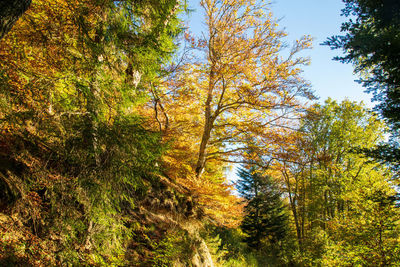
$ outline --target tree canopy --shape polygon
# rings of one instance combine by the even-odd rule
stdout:
[[[373,94],[373,100],[379,102],[375,109],[379,111],[388,123],[391,129],[392,137],[389,143],[381,146],[379,150],[375,150],[375,156],[382,159],[393,163],[397,167],[400,161],[399,142],[400,118],[400,70],[399,66],[400,58],[400,5],[399,1],[393,0],[380,0],[376,1],[366,0],[344,0],[346,5],[342,12],[344,16],[349,17],[348,21],[342,24],[341,30],[345,35],[331,37],[324,43],[334,49],[342,49],[346,55],[339,57],[335,59],[345,63],[353,63],[355,72],[359,74],[361,82],[368,92]]]
[[[221,266],[397,266],[400,261],[400,223],[397,184],[393,170],[362,151],[380,151],[382,158],[398,163],[397,65],[398,3],[394,1],[346,1],[345,14],[355,17],[342,28],[349,34],[329,39],[329,45],[346,49],[347,54],[341,60],[354,63],[364,82],[381,103],[378,107],[393,133],[390,145],[376,149],[385,139],[387,127],[377,114],[358,103],[347,100],[339,102],[329,99],[324,103],[317,104],[309,82],[302,77],[302,68],[310,61],[301,56],[311,45],[311,38],[305,35],[290,46],[286,43],[286,33],[280,29],[266,0],[201,0],[200,6],[203,13],[205,30],[197,37],[184,22],[188,9],[185,1],[175,0],[35,0],[17,21],[23,10],[4,9],[2,4],[25,3],[24,10],[30,1],[3,1],[0,5],[0,37],[7,32],[0,41],[0,266]],[[239,163],[238,180],[231,178]]]

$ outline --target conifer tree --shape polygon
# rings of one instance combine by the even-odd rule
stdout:
[[[366,150],[367,154],[385,162],[392,162],[394,169],[398,169],[400,158],[400,110],[399,106],[400,102],[400,70],[399,66],[400,56],[400,1],[394,0],[343,0],[345,7],[342,11],[342,14],[350,19],[343,23],[341,29],[342,35],[331,37],[324,43],[334,49],[343,49],[344,56],[334,58],[344,63],[352,63],[354,67],[354,72],[360,75],[360,82],[366,90],[368,92],[373,94],[373,101],[379,102],[375,108],[384,118],[391,130],[391,136],[386,144],[381,145],[376,149]]]
[[[285,212],[285,207],[281,199],[281,193],[277,185],[270,176],[263,176],[256,172],[254,168],[247,169],[242,167],[238,172],[239,180],[237,186],[237,188],[241,196],[248,202],[245,208],[246,215],[242,223],[241,228],[246,235],[245,242],[253,249],[260,250],[264,241],[266,241],[273,245],[286,236],[288,223],[287,215]]]

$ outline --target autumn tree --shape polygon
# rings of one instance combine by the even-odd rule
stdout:
[[[36,119],[45,118],[54,121],[62,120],[69,116],[83,121],[87,128],[82,139],[93,148],[91,154],[99,164],[99,146],[96,142],[96,124],[107,121],[112,122],[113,118],[126,113],[127,108],[140,98],[139,83],[154,76],[160,69],[161,62],[168,60],[175,47],[173,39],[180,30],[176,15],[181,9],[178,1],[169,1],[161,3],[155,3],[151,1],[143,1],[140,5],[131,1],[116,3],[112,1],[61,1],[57,2],[41,1],[32,5],[30,12],[26,14],[26,19],[20,21],[17,31],[1,42],[1,67],[10,79],[9,93],[19,95],[20,105],[34,110]],[[30,97],[26,90],[22,90],[26,85],[34,95],[43,97]],[[21,47],[31,48],[26,54]],[[140,18],[143,24],[139,25],[135,22]],[[21,55],[25,53],[25,60],[21,60]]]
[[[327,100],[323,106],[316,104],[302,120],[301,125],[301,134],[295,134],[298,141],[294,142],[295,146],[285,146],[281,161],[273,166],[282,171],[282,178],[288,197],[296,229],[299,244],[304,255],[308,254],[314,260],[332,252],[327,252],[327,248],[322,235],[343,245],[340,249],[331,247],[340,251],[349,249],[347,253],[355,253],[361,258],[366,259],[369,250],[378,251],[381,246],[380,254],[376,255],[377,262],[396,260],[393,254],[388,253],[389,248],[393,247],[399,231],[396,227],[389,230],[396,218],[393,198],[395,191],[391,182],[392,174],[383,166],[376,162],[357,153],[358,148],[372,148],[382,140],[384,131],[384,125],[377,117],[362,106],[346,100],[339,104],[331,100]],[[366,241],[376,231],[385,232],[383,239],[375,243]],[[353,233],[349,236],[357,235],[359,238],[344,239],[342,233],[345,228]],[[387,210],[390,215],[385,221],[380,220],[383,210]],[[360,214],[372,217],[360,224]],[[372,187],[376,189],[378,200],[374,200]],[[350,263],[356,263],[357,259],[351,259]],[[350,243],[339,243],[345,240]]]
[[[373,167],[366,164],[367,159],[354,153],[357,148],[370,148],[375,146],[383,137],[384,125],[377,119],[376,115],[368,114],[367,110],[361,106],[346,100],[339,104],[331,100],[327,100],[324,106],[316,107],[303,122],[302,130],[306,133],[306,138],[305,143],[309,143],[308,151],[312,153],[308,157],[310,166],[309,181],[313,187],[312,189],[313,199],[317,200],[316,194],[321,193],[320,198],[314,205],[321,205],[325,210],[322,216],[313,219],[317,221],[327,221],[340,215],[341,212],[346,209],[346,203],[340,196],[347,184],[365,172],[369,168]],[[318,189],[325,186],[325,190]]]
[[[193,61],[183,66],[184,71],[180,74],[175,75],[175,86],[169,96],[177,101],[181,100],[189,106],[194,106],[196,114],[194,118],[200,127],[200,132],[193,133],[198,143],[197,155],[192,164],[197,177],[201,175],[207,162],[214,161],[233,161],[230,157],[236,155],[236,161],[240,161],[240,154],[245,148],[244,142],[247,135],[261,135],[265,129],[274,124],[279,124],[279,119],[285,117],[296,108],[300,108],[301,104],[297,97],[301,96],[311,98],[308,85],[300,76],[301,71],[300,66],[308,63],[306,59],[296,57],[297,52],[310,46],[310,41],[307,37],[297,41],[285,58],[281,53],[285,46],[282,40],[286,33],[277,30],[277,25],[266,5],[263,1],[239,1],[233,0],[223,1],[205,0],[201,2],[205,16],[207,29],[199,39],[188,37],[195,50]],[[191,99],[183,100],[188,91],[193,95]]]
[[[175,49],[174,38],[180,31],[180,24],[177,15],[183,8],[178,1],[85,1],[65,0],[53,1],[41,0],[33,2],[30,8],[0,43],[0,161],[8,163],[0,166],[0,187],[12,196],[0,197],[1,207],[8,206],[14,210],[27,225],[32,226],[32,234],[37,235],[44,225],[70,237],[60,241],[60,250],[65,251],[80,243],[73,255],[60,256],[59,263],[76,265],[78,258],[82,259],[91,253],[93,261],[102,262],[108,257],[121,266],[123,249],[131,232],[126,225],[126,213],[133,205],[134,199],[142,195],[149,180],[153,182],[164,146],[160,144],[159,134],[143,127],[145,119],[134,113],[133,107],[144,101],[145,92],[143,84],[157,75],[163,63],[167,61]],[[12,201],[23,204],[16,207]],[[30,195],[37,201],[31,202]],[[48,206],[41,205],[45,200]],[[47,238],[47,232],[41,236]]]

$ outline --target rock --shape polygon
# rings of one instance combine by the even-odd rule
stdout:
[[[210,252],[204,240],[202,239],[201,238],[199,246],[192,259],[192,266],[197,267],[214,267],[214,266]]]

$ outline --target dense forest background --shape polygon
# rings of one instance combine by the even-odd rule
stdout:
[[[298,54],[311,47],[311,38],[303,37],[290,46],[284,42],[285,32],[280,29],[266,2],[259,0],[201,0],[206,29],[201,36],[195,36],[185,24],[185,15],[191,12],[183,0],[135,0],[119,1],[97,0],[12,0],[0,4],[0,266],[371,266],[400,266],[400,216],[398,188],[400,107],[400,4],[394,0],[346,0],[343,15],[350,17],[342,26],[343,35],[330,37],[324,44],[344,51],[344,56],[336,59],[346,63],[352,63],[360,81],[378,103],[374,111],[348,99],[339,103],[331,99],[319,104],[310,84],[302,78],[302,68],[310,62]],[[227,173],[232,166],[238,166],[238,181],[227,181]]]

